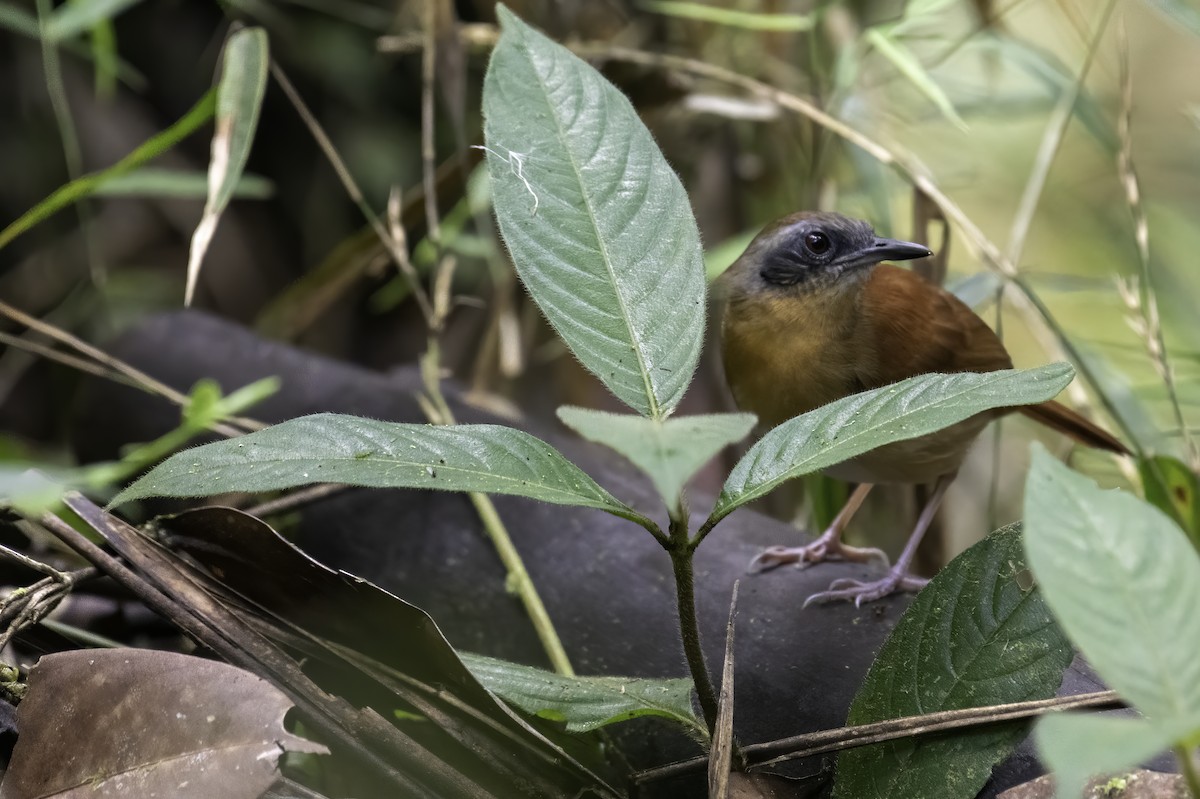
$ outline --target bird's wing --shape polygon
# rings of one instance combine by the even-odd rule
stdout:
[[[870,388],[885,385],[919,374],[934,372],[985,372],[1011,368],[1012,361],[999,337],[978,315],[951,293],[929,282],[916,273],[888,264],[883,264],[875,268],[865,287],[863,307],[868,315],[876,358]]]
[[[933,372],[985,372],[1012,368],[1012,361],[999,337],[966,305],[951,293],[930,283],[915,273],[890,265],[879,265],[864,290],[871,293],[863,304],[868,309],[888,309],[888,313],[877,313],[873,320],[878,367],[875,373],[879,382],[866,388],[884,385],[918,374]],[[1085,445],[1128,455],[1130,451],[1116,438],[1076,412],[1055,401],[1016,408],[1021,413]]]

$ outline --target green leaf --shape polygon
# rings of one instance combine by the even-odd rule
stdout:
[[[244,28],[232,34],[226,44],[220,80],[217,89],[215,125],[208,176],[208,196],[202,216],[191,240],[184,305],[190,305],[204,255],[210,243],[220,217],[232,196],[244,169],[252,145],[268,77],[269,54],[267,33],[261,28]]]
[[[1200,489],[1196,474],[1185,464],[1176,458],[1168,456],[1155,456],[1138,460],[1138,468],[1143,484],[1146,500],[1173,518],[1190,538],[1194,547],[1200,549],[1200,505],[1197,500]]]
[[[479,655],[459,652],[459,656],[475,678],[502,699],[529,714],[565,723],[569,732],[587,732],[614,723],[644,716],[658,716],[670,719],[704,735],[708,732],[692,709],[692,683],[690,679],[654,679],[611,677],[567,677],[539,669]]]
[[[1052,398],[1068,385],[1074,372],[1068,363],[1056,363],[1030,370],[1005,370],[986,373],[932,374],[922,375],[842,399],[781,424],[764,435],[736,465],[727,480],[706,526],[711,526],[738,507],[764,495],[785,481],[838,464],[883,445],[929,434],[990,409],[1038,403]]]
[[[194,497],[230,492],[269,491],[321,482],[344,483],[357,486],[425,488],[519,495],[553,503],[599,508],[627,518],[637,515],[547,444],[522,431],[495,425],[438,426],[385,422],[337,414],[318,414],[290,420],[239,438],[215,442],[174,454],[119,494],[112,504],[153,496]]]
[[[125,174],[111,178],[100,185],[94,193],[99,196],[125,196],[182,198],[187,199],[207,197],[208,179],[204,173],[185,170],[144,167]],[[233,197],[249,199],[268,199],[274,194],[274,187],[271,181],[258,175],[243,174],[234,189]]]
[[[495,212],[518,273],[552,325],[582,363],[621,400],[643,415],[664,419],[678,404],[690,381],[700,352],[705,318],[705,287],[700,240],[685,190],[627,99],[590,66],[498,5],[503,32],[493,53],[484,84],[485,133]]]
[[[649,475],[668,507],[675,507],[683,487],[691,477],[724,447],[742,439],[750,432],[757,420],[753,414],[724,414],[691,416],[660,421],[637,416],[616,414],[567,406],[558,409],[559,418],[586,439],[610,447],[623,455]]]
[[[47,22],[47,36],[51,41],[56,42],[76,36],[107,20],[111,20],[142,0],[86,0],[86,2],[71,2],[60,5],[50,16]]]
[[[1153,721],[1159,724],[1200,726],[1200,613],[1200,559],[1182,532],[1161,511],[1125,492],[1100,490],[1094,482],[1062,465],[1035,443],[1025,496],[1026,546],[1030,564],[1058,621],[1104,681]]]
[[[1138,718],[1125,718],[1076,713],[1066,713],[1047,716],[1039,720],[1034,731],[1034,739],[1040,757],[1055,776],[1058,796],[1067,799],[1080,796],[1089,778],[1097,775],[1123,771],[1147,760],[1165,749],[1186,733],[1177,734],[1166,726]]]
[[[637,4],[646,11],[682,18],[711,22],[721,25],[757,31],[782,32],[801,32],[811,30],[815,23],[815,16],[807,14],[760,13],[725,9],[718,6],[692,2],[680,2],[676,0],[642,0]]]
[[[964,131],[967,126],[941,87],[935,82],[916,57],[904,44],[880,28],[876,27],[867,29],[864,35],[865,40],[893,64],[896,68],[915,88],[929,99],[941,112],[945,118]]]
[[[108,180],[130,171],[163,153],[188,136],[213,116],[215,108],[215,91],[209,90],[188,113],[169,128],[149,139],[120,161],[107,169],[85,175],[61,187],[9,225],[0,232],[0,250],[19,235],[66,207],[93,194]]]
[[[914,600],[878,654],[851,707],[847,725],[858,725],[910,715],[1053,697],[1073,656],[1069,644],[1054,622],[1038,591],[1018,577],[1025,569],[1018,524],[998,530],[951,561]],[[895,741],[846,751],[839,755],[834,797],[859,799],[909,797],[957,799],[976,795],[989,777],[993,766],[1007,756],[1025,736],[1028,723],[1018,722],[935,736]]]

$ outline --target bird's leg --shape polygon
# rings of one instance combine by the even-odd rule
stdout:
[[[834,581],[828,591],[813,594],[805,602],[805,608],[810,604],[842,599],[853,600],[856,606],[879,599],[893,593],[903,591],[917,592],[930,581],[909,574],[908,569],[923,537],[938,510],[947,489],[955,475],[950,473],[939,478],[900,557],[884,578],[876,581],[863,581],[845,578]]]
[[[790,563],[802,568],[827,560],[841,560],[859,562],[881,561],[885,566],[888,562],[887,555],[877,548],[860,548],[847,545],[841,541],[844,530],[855,513],[859,509],[873,485],[865,483],[857,486],[841,510],[823,534],[810,544],[799,547],[772,546],[766,549],[752,560],[749,569],[753,572],[760,572]]]

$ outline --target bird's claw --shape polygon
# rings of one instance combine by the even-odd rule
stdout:
[[[836,579],[827,591],[815,593],[805,600],[803,607],[807,608],[811,604],[822,603],[839,600],[853,600],[856,607],[860,607],[865,603],[872,602],[894,593],[903,592],[918,592],[930,581],[905,573],[892,570],[885,577],[875,581],[865,581],[849,578]]]
[[[817,541],[810,545],[799,547],[771,546],[761,552],[749,563],[748,570],[752,573],[759,573],[770,570],[782,565],[793,564],[798,568],[804,569],[827,558],[827,549],[823,542]]]
[[[889,562],[886,554],[881,550],[874,548],[862,548],[846,545],[837,538],[823,535],[810,544],[799,547],[774,546],[766,548],[750,562],[748,569],[751,573],[759,573],[787,564],[793,564],[801,570],[824,561],[847,561],[863,563],[879,561],[886,567]]]

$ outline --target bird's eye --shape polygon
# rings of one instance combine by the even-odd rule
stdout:
[[[804,238],[804,242],[808,250],[817,255],[825,254],[830,248],[831,244],[827,235],[822,232],[817,231],[808,233]]]

